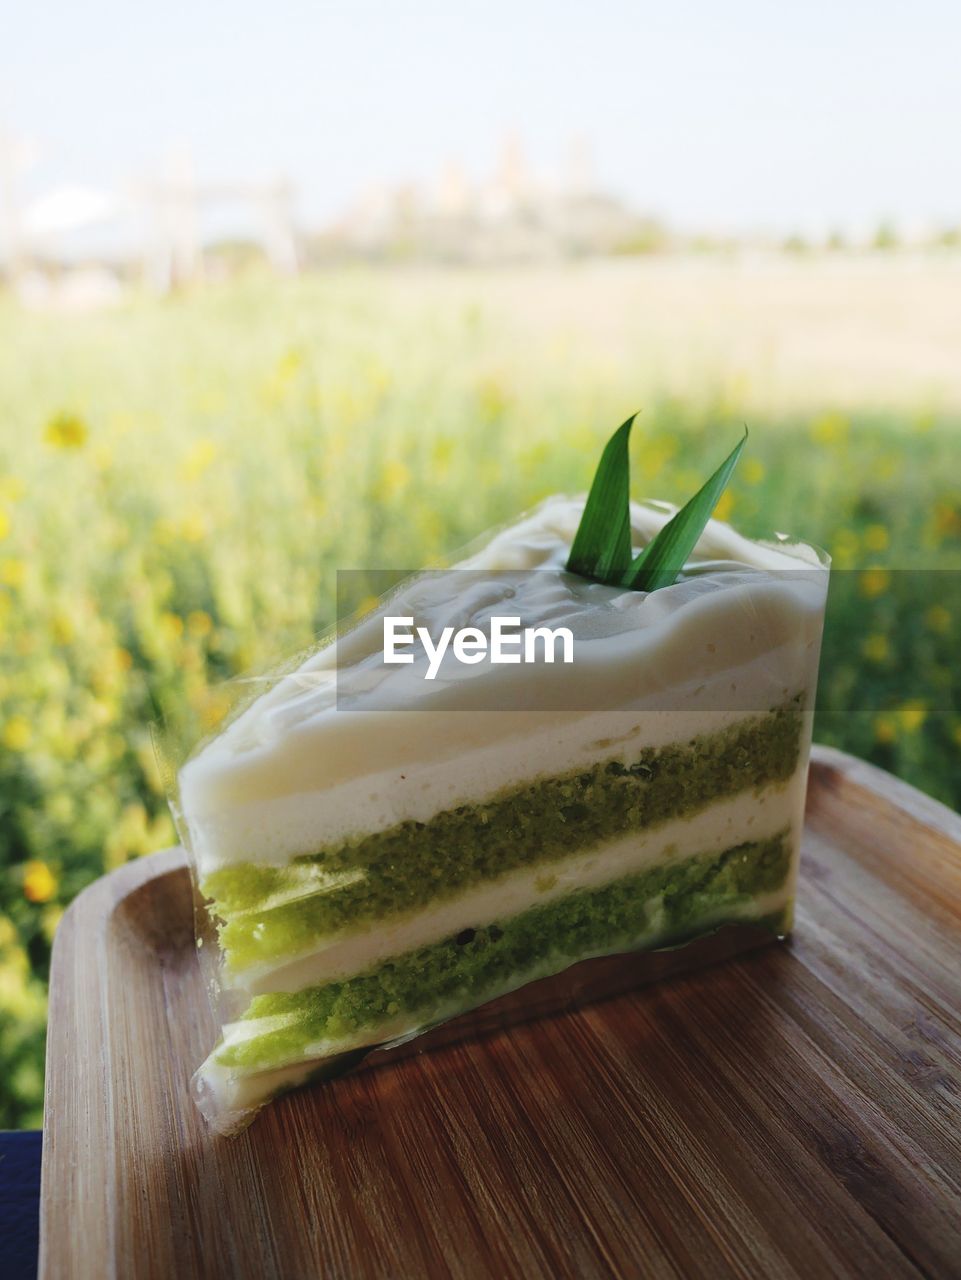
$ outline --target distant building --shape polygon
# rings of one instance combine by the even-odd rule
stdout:
[[[653,219],[640,217],[620,200],[594,186],[589,148],[584,140],[573,143],[564,180],[556,185],[537,180],[529,168],[520,140],[513,134],[506,139],[493,173],[484,181],[472,183],[457,160],[444,165],[436,181],[423,190],[412,185],[366,192],[338,222],[313,239],[313,251],[320,258],[359,256],[375,260],[409,258],[449,262],[482,263],[540,260],[615,253],[663,246],[666,234]]]

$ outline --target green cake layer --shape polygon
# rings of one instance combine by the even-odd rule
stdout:
[[[255,996],[242,1020],[291,1018],[289,1023],[214,1052],[217,1065],[253,1071],[269,1069],[310,1057],[312,1044],[346,1039],[408,1014],[414,1026],[475,1006],[532,979],[558,972],[581,958],[645,944],[662,946],[718,928],[723,922],[745,919],[756,897],[782,889],[790,872],[792,849],[789,831],[769,840],[742,844],[724,851],[657,865],[594,890],[581,890],[493,925],[463,931],[455,937],[400,955],[359,976],[291,993]],[[773,927],[787,927],[782,914]]]
[[[621,836],[693,814],[718,800],[790,779],[798,764],[803,727],[799,699],[761,717],[752,717],[718,733],[696,737],[685,744],[645,749],[632,763],[602,762],[589,769],[543,779],[476,805],[465,805],[441,813],[427,823],[408,821],[387,830],[299,858],[283,867],[238,863],[207,875],[200,887],[220,921],[220,941],[230,970],[304,953],[316,940],[373,920],[409,913],[517,868],[555,861]]]

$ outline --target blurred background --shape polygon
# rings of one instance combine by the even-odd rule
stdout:
[[[783,529],[827,547],[836,564],[817,736],[881,764],[956,807],[961,805],[961,703],[956,680],[961,552],[961,184],[957,6],[931,3],[767,4],[515,3],[171,3],[150,7],[50,0],[7,16],[0,63],[0,1128],[40,1123],[48,951],[64,907],[92,878],[174,840],[149,727],[166,710],[203,732],[224,712],[223,679],[301,646],[333,619],[336,568],[419,566],[556,491],[585,489],[609,432],[635,408],[634,494],[684,501],[750,425],[750,443],[720,513],[751,535]]]

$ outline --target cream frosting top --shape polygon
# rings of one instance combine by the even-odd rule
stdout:
[[[678,583],[649,594],[594,583],[566,572],[564,566],[585,500],[558,496],[493,534],[450,570],[418,574],[401,585],[376,610],[272,684],[180,770],[180,809],[195,839],[262,803],[281,822],[277,802],[309,795],[326,802],[309,809],[339,834],[419,813],[417,805],[393,797],[412,794],[411,779],[426,778],[420,789],[438,795],[435,809],[496,780],[498,759],[518,782],[579,758],[572,745],[626,734],[636,748],[642,711],[658,740],[688,737],[713,720],[768,708],[813,686],[827,585],[826,558],[803,544],[753,542],[719,521],[710,521]],[[429,655],[415,643],[411,665],[383,664],[383,615],[411,615],[435,636],[443,626],[490,628],[491,615],[520,617],[522,626],[568,627],[575,639],[575,663],[464,666],[446,658],[433,682],[424,679]],[[676,509],[666,504],[634,504],[630,507],[635,551],[645,546]],[[320,842],[307,829],[287,850]]]

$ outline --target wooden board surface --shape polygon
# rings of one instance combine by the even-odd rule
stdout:
[[[838,753],[814,749],[795,939],[584,1008],[421,1053],[290,1096],[271,1107],[238,1139],[212,1138],[188,1096],[188,1080],[216,1031],[196,969],[188,877],[178,850],[132,863],[93,885],[71,907],[58,930],[52,971],[41,1224],[41,1276],[45,1279],[393,1277],[915,1277],[961,1276],[961,819],[893,778]]]

